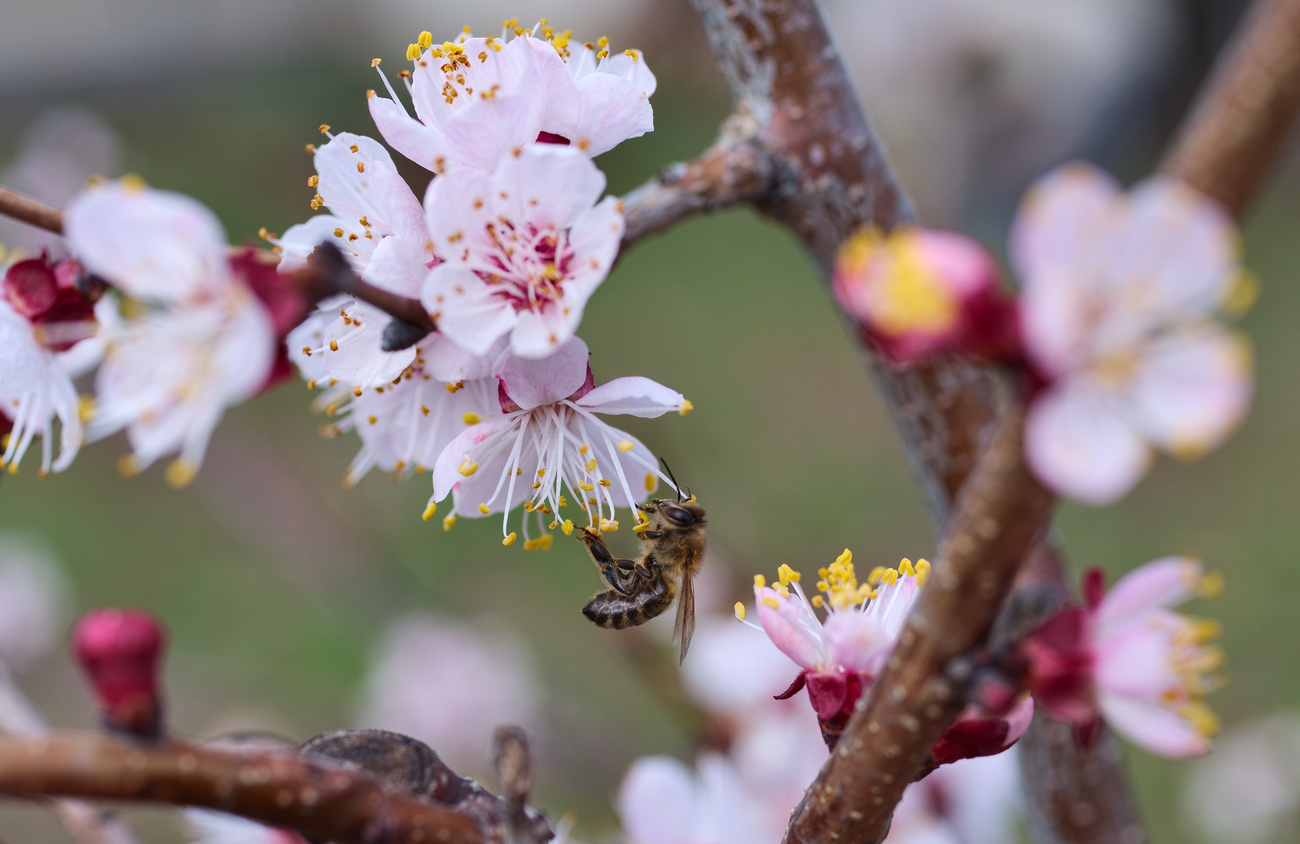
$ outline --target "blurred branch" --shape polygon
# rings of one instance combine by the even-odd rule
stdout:
[[[78,800],[64,799],[50,801],[52,809],[67,832],[81,844],[135,844],[136,838],[125,820],[115,812],[100,809]],[[39,735],[47,732],[44,720],[13,682],[12,677],[4,666],[0,664],[0,734]]]
[[[1300,0],[1258,0],[1198,97],[1197,104],[1180,130],[1161,170],[1221,202],[1234,217],[1241,215],[1273,167],[1300,109]]]
[[[854,715],[833,754],[795,812],[786,840],[792,842],[823,842],[833,830],[837,841],[877,843],[886,836],[893,810],[907,785],[923,773],[932,747],[966,705],[966,688],[978,651],[984,647],[1023,561],[1048,528],[1053,498],[1033,477],[1023,460],[1023,402],[1008,383],[1001,386],[1001,410],[996,430],[962,492],[939,550],[931,581],[921,592],[890,659]]]
[[[343,844],[420,844],[425,841],[449,844],[482,844],[484,837],[476,818],[455,810],[387,791],[373,778],[344,768],[319,764],[290,753],[238,754],[178,743],[144,747],[93,734],[53,733],[37,737],[0,737],[0,794],[15,797],[61,796],[91,799],[143,801],[203,807],[236,814],[270,826],[293,829],[312,840],[327,840]]]
[[[0,185],[0,214],[59,235],[63,233],[63,214],[60,209],[50,206]]]
[[[335,244],[328,240],[321,243],[309,257],[309,270],[300,274],[300,280],[307,288],[312,302],[317,303],[336,294],[345,294],[372,305],[391,316],[395,321],[385,328],[383,335],[383,348],[387,351],[396,351],[413,345],[435,330],[435,325],[419,299],[404,297],[365,282],[354,272],[344,256]]]

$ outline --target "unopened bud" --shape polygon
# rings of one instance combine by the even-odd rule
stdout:
[[[87,613],[73,630],[72,643],[74,654],[89,680],[99,705],[104,726],[110,730],[150,739],[159,737],[161,730],[162,704],[158,686],[158,668],[165,642],[165,634],[157,620],[143,611],[127,609],[99,609]]]
[[[903,226],[888,234],[869,228],[849,238],[840,249],[833,277],[834,292],[845,311],[858,320],[886,356],[900,364],[914,363],[936,353],[962,352],[996,359],[1012,352],[1016,346],[1013,302],[1000,291],[998,266],[984,248],[972,240],[954,233]]]

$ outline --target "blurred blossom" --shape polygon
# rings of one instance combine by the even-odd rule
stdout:
[[[770,640],[737,623],[732,617],[700,616],[692,645],[691,659],[682,663],[683,679],[690,694],[709,710],[741,717],[775,709],[790,710],[790,704],[773,700],[790,685],[790,661]]]
[[[1255,721],[1228,730],[1217,740],[1214,753],[1193,766],[1184,796],[1184,811],[1207,842],[1233,841],[1239,844],[1262,844],[1266,842],[1289,840],[1300,822],[1300,718],[1293,714],[1283,714]]]
[[[991,255],[978,243],[957,233],[901,226],[886,235],[875,228],[864,229],[847,240],[840,248],[833,275],[833,290],[845,311],[858,320],[887,357],[903,365],[942,352],[963,352],[992,358],[1012,351],[1017,346],[1013,301],[1000,290],[999,271]]]
[[[908,786],[894,816],[886,844],[1003,844],[1016,840],[1015,829],[1023,811],[1017,753],[1013,748],[997,755],[961,760],[937,769],[923,779]]]
[[[379,649],[366,685],[358,724],[363,727],[389,729],[426,741],[454,770],[478,771],[484,769],[493,729],[503,725],[536,726],[542,693],[529,655],[516,639],[501,630],[490,630],[425,615],[404,618],[389,629]]]
[[[1224,306],[1242,304],[1251,286],[1238,261],[1239,239],[1231,220],[1219,206],[1180,183],[1161,177],[1150,178],[1126,194],[1105,173],[1076,163],[1047,174],[1026,196],[1011,235],[1011,252],[1022,286],[1021,326],[1027,356],[1047,385],[1034,397],[1024,426],[1027,462],[1043,482],[1061,494],[1091,504],[1107,504],[1124,496],[1148,471],[1153,448],[1180,457],[1196,457],[1219,446],[1245,415],[1252,391],[1251,353],[1245,338],[1224,328],[1213,316]]]
[[[134,454],[121,465],[127,473],[138,472],[165,454],[180,452],[165,476],[175,487],[188,483],[197,472],[214,431],[226,409],[251,397],[267,383],[276,360],[276,326],[273,315],[257,296],[259,289],[276,287],[275,269],[247,250],[230,257],[222,225],[206,207],[183,195],[148,188],[132,179],[91,187],[77,196],[67,209],[66,232],[70,247],[87,270],[101,276],[132,301],[122,303],[121,316],[108,327],[110,346],[96,379],[96,406],[88,435],[94,440],[125,429]]]
[[[1051,164],[1077,152],[1101,126],[1110,136],[1145,117],[1145,111],[1129,110],[1153,95],[1176,29],[1175,5],[1167,0],[919,0],[827,0],[827,13],[846,61],[907,187],[926,219],[952,225],[959,221],[968,200],[991,192],[1015,190]]]
[[[238,816],[202,809],[184,809],[182,815],[190,833],[189,840],[194,844],[304,844],[304,840],[295,832],[289,830],[270,828]]]
[[[69,600],[69,590],[66,580],[52,555],[43,547],[12,535],[0,534],[0,665],[19,670],[44,656],[60,637]]]
[[[0,168],[0,184],[52,205],[62,207],[79,191],[91,176],[115,176],[120,168],[120,145],[115,133],[92,111],[74,107],[54,107],[39,113],[21,136],[16,156],[6,167]],[[5,218],[0,218],[0,243],[11,249],[21,249],[31,256],[46,248],[55,256],[62,256],[67,251],[60,236]]]
[[[1213,673],[1222,666],[1223,652],[1208,642],[1219,635],[1218,622],[1187,617],[1169,609],[1197,596],[1211,597],[1221,589],[1222,577],[1207,574],[1198,560],[1168,556],[1146,564],[1126,574],[1107,592],[1100,568],[1085,573],[1083,592],[1086,606],[1066,609],[1050,618],[1022,644],[1028,659],[1027,686],[1054,717],[1078,725],[1085,743],[1093,737],[1100,717],[1126,738],[1150,752],[1173,758],[1206,754],[1219,722],[1202,699],[1222,682]]]
[[[678,760],[662,756],[644,757],[633,763],[619,789],[617,807],[624,831],[632,844],[747,844],[780,840],[780,830],[765,829],[752,796],[746,792],[735,764],[719,754],[705,753],[700,756],[694,772]]]

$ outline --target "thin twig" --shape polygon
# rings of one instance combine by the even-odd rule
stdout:
[[[370,777],[342,768],[322,765],[288,753],[239,754],[177,743],[151,747],[133,745],[97,734],[53,733],[39,737],[0,737],[0,794],[16,797],[62,796],[89,799],[142,801],[203,807],[236,814],[270,826],[293,829],[312,840],[327,840],[347,844],[420,844],[427,841],[448,844],[483,844],[484,838],[476,820],[449,808],[387,791]]]
[[[59,235],[63,234],[63,212],[59,209],[23,195],[11,189],[0,186],[0,214]]]
[[[725,121],[717,141],[696,159],[664,168],[658,175],[623,198],[626,227],[620,252],[642,238],[662,230],[692,215],[742,203],[755,203],[770,192],[774,175],[771,162],[755,141],[754,134],[757,124],[753,116],[742,108]]]
[[[1240,216],[1271,171],[1300,109],[1300,0],[1259,0],[1217,65],[1164,162],[1162,171],[1187,183],[1222,203],[1234,216]]]

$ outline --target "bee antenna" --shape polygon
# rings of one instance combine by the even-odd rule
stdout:
[[[672,482],[677,492],[678,502],[682,501],[682,490],[665,460],[660,457],[660,462],[669,478]]]

